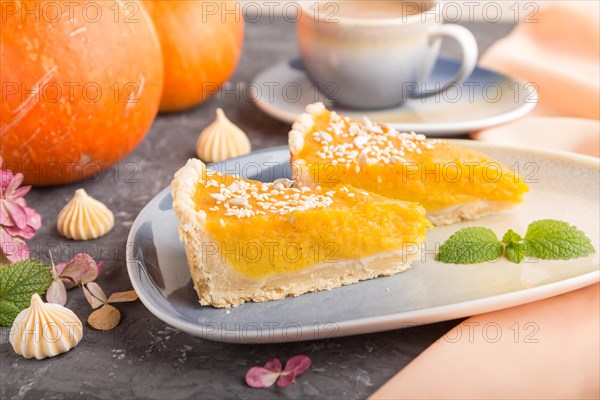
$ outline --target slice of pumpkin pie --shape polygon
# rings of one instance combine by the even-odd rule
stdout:
[[[348,184],[388,197],[417,202],[426,207],[428,219],[436,225],[444,225],[477,218],[492,213],[508,209],[523,201],[524,193],[528,191],[528,186],[509,167],[479,152],[458,146],[442,140],[428,140],[425,136],[412,133],[402,133],[392,128],[371,122],[367,117],[362,121],[355,121],[326,109],[322,103],[308,105],[305,113],[299,116],[289,134],[293,179],[302,187],[329,186]]]
[[[179,221],[179,234],[184,245],[191,274],[201,304],[222,307],[236,306],[247,301],[265,301],[300,295],[309,292],[329,289],[384,275],[391,275],[405,270],[419,254],[429,223],[426,219],[424,210],[419,204],[387,198],[345,185],[323,188],[318,187],[290,188],[291,181],[283,180],[266,183],[220,174],[207,169],[201,161],[192,159],[176,173],[172,184],[173,206]]]

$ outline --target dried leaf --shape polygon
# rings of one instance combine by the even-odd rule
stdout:
[[[304,355],[298,355],[289,359],[286,364],[284,371],[287,372],[293,372],[296,377],[306,372],[310,366],[312,362],[310,358]]]
[[[60,279],[55,279],[49,287],[46,292],[46,302],[51,303],[58,304],[63,306],[66,304],[67,296],[66,289],[63,283]]]
[[[65,285],[67,289],[94,281],[98,276],[99,271],[96,263],[90,255],[83,253],[79,253],[73,257],[73,259],[64,266],[59,273],[60,273],[61,278],[66,278]]]
[[[277,379],[277,386],[280,387],[286,387],[293,383],[294,383],[296,375],[294,372],[285,372],[285,371],[280,374],[278,381]]]
[[[119,324],[121,317],[119,310],[109,304],[105,304],[105,305],[91,313],[88,318],[88,324],[93,328],[99,330],[110,330],[114,328]]]
[[[91,307],[95,309],[105,304],[107,300],[106,296],[102,290],[99,285],[94,282],[91,282],[86,285],[82,285],[83,292],[87,300]]]
[[[106,303],[107,299],[107,297],[104,292],[98,284],[94,282],[89,282],[91,283],[86,284],[86,286],[92,295],[102,302]]]
[[[267,369],[274,372],[281,372],[282,370],[282,366],[280,360],[276,358],[274,358],[267,361],[267,363],[263,367]]]
[[[138,299],[138,297],[137,293],[133,290],[129,291],[123,292],[116,292],[110,295],[107,301],[107,303],[129,302],[134,301]]]
[[[61,263],[54,265],[54,267],[57,274],[60,275],[61,273],[67,265],[69,263]]]
[[[263,388],[272,386],[279,377],[281,372],[274,372],[264,367],[253,367],[246,373],[246,382],[250,387],[257,388]]]
[[[295,382],[296,377],[306,372],[312,361],[308,356],[302,355],[291,357],[287,362],[284,370],[282,372],[281,362],[277,359],[271,359],[262,367],[254,367],[249,370],[246,375],[246,382],[250,387],[257,388],[263,388],[271,386],[276,382],[278,387],[285,387]]]
[[[97,263],[97,267],[98,273],[99,274],[101,273],[104,265],[104,261],[101,261]]]
[[[311,364],[311,359],[304,355],[298,355],[289,359],[286,363],[285,368],[281,375],[277,381],[277,387],[285,387],[295,382],[295,378],[300,375],[306,372]]]

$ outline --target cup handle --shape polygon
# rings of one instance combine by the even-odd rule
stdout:
[[[478,47],[474,35],[466,28],[462,26],[454,24],[437,25],[431,28],[429,34],[429,39],[430,43],[437,39],[446,36],[455,40],[461,48],[462,52],[462,62],[459,70],[454,77],[440,88],[436,90],[426,90],[421,92],[415,93],[412,97],[422,98],[443,92],[455,85],[460,84],[468,78],[474,70],[477,63],[478,53]]]

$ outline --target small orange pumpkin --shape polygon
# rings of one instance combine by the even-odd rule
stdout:
[[[110,166],[128,154],[144,137],[157,113],[163,85],[163,69],[160,46],[153,24],[140,2],[136,1],[119,2],[25,1],[3,1],[0,16],[0,91],[2,99],[0,103],[0,155],[4,161],[3,167],[24,174],[26,183],[37,185],[61,184],[84,179]]]
[[[234,71],[239,59],[243,43],[244,23],[240,3],[236,1],[188,1],[144,0],[144,5],[153,19],[162,47],[165,75],[163,94],[159,111],[171,112],[184,110],[206,100],[218,90]]]

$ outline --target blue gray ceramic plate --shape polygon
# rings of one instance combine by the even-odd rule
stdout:
[[[131,229],[127,249],[127,266],[132,283],[141,300],[150,311],[166,323],[194,335],[217,341],[255,343],[308,340],[388,330],[468,316],[523,304],[574,290],[598,281],[600,276],[598,254],[577,260],[528,262],[518,265],[504,260],[468,266],[441,264],[434,261],[435,244],[442,242],[458,229],[468,226],[487,226],[501,236],[509,227],[523,233],[530,222],[546,218],[565,220],[582,229],[591,239],[596,249],[600,249],[599,238],[599,164],[596,158],[562,153],[463,141],[457,143],[477,149],[519,169],[532,188],[525,203],[515,210],[476,221],[438,228],[429,233],[423,259],[414,263],[411,269],[395,276],[376,279],[328,291],[307,294],[299,297],[264,303],[248,303],[232,309],[218,309],[199,305],[190,277],[183,247],[178,238],[176,217],[172,209],[172,199],[168,188],[157,195],[140,213]],[[212,165],[214,169],[266,181],[285,176],[289,173],[288,148],[282,147],[253,153],[247,156]]]
[[[420,99],[411,99],[400,106],[383,110],[357,110],[344,108],[336,105],[326,97],[327,90],[334,90],[333,86],[319,91],[306,75],[299,60],[293,60],[275,65],[256,76],[250,86],[250,93],[259,108],[273,117],[290,124],[301,113],[308,104],[320,101],[326,103],[328,107],[352,118],[361,118],[365,115],[375,122],[383,122],[403,131],[413,131],[429,135],[450,136],[502,124],[518,118],[530,112],[538,102],[537,92],[534,85],[478,66],[463,84],[455,86],[443,94]],[[435,88],[436,83],[442,84],[451,80],[460,66],[459,61],[440,57],[427,83],[427,88]]]

